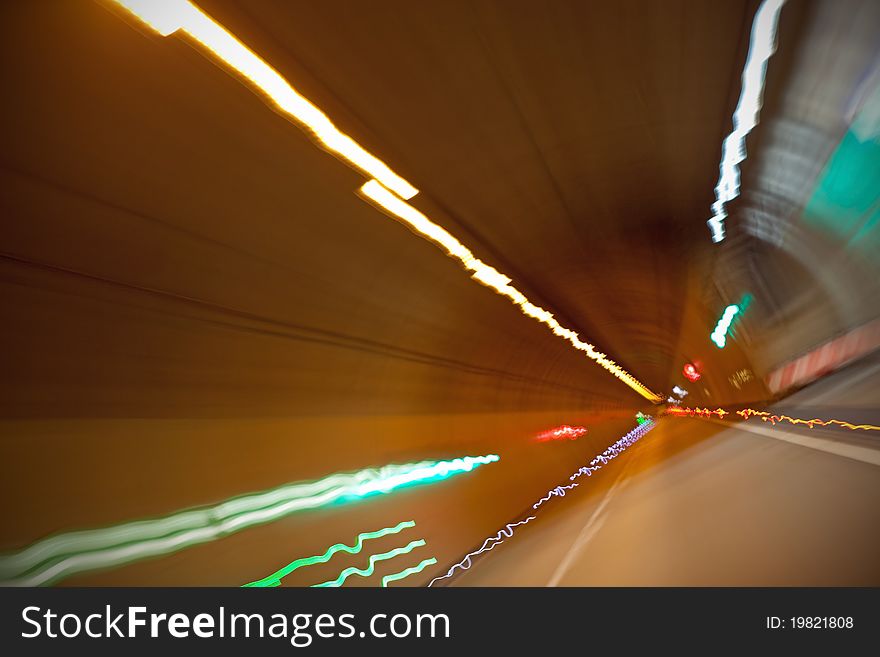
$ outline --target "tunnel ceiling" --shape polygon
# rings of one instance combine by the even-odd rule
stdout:
[[[481,286],[437,249],[356,197],[363,178],[320,149],[244,85],[182,40],[141,33],[99,4],[18,3],[2,11],[23,26],[4,43],[7,84],[22,90],[3,110],[12,130],[0,157],[8,228],[3,266],[15,284],[7,291],[23,311],[5,337],[27,335],[59,376],[85,382],[67,403],[72,406],[136,386],[145,407],[169,409],[209,405],[331,411],[332,404],[359,399],[367,411],[383,410],[381,399],[409,399],[409,410],[457,402],[462,377],[485,377],[467,393],[477,407],[491,405],[506,384],[523,397],[588,394],[599,400],[643,401],[591,362]],[[342,128],[421,190],[411,203],[460,238],[479,257],[511,276],[515,284],[657,391],[666,389],[693,259],[709,242],[705,224],[754,6],[750,2],[479,3],[206,1],[198,3],[277,69]],[[16,413],[46,403],[47,396],[22,384],[49,369],[14,355],[20,383],[5,398]],[[52,334],[50,312],[65,313],[65,336]],[[132,352],[147,360],[131,368]],[[113,306],[113,321],[97,326]]]
[[[237,12],[225,2],[212,5],[228,24],[241,25],[250,43],[267,43],[273,61],[303,68],[328,89],[313,92],[324,107],[340,103],[367,128],[360,136],[419,185],[418,207],[445,211],[443,221],[571,323],[654,387],[665,386],[670,353],[684,301],[683,276],[691,247],[705,242],[702,226],[714,181],[721,138],[726,125],[750,17],[747,3],[558,3],[389,3],[371,4],[257,2]]]

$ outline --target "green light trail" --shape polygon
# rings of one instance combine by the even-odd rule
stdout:
[[[468,472],[481,465],[499,461],[499,455],[458,458],[446,461],[425,461],[407,464],[395,464],[348,473],[333,474],[314,482],[299,482],[264,491],[242,495],[213,506],[184,510],[167,516],[130,522],[103,528],[62,533],[40,540],[17,552],[0,556],[0,586],[37,586],[49,584],[77,573],[114,567],[144,559],[173,553],[189,547],[219,539],[247,528],[271,522],[299,511],[323,507],[335,502],[353,500],[375,494],[384,494],[406,485],[438,481],[459,473]]]
[[[415,527],[415,521],[404,521],[393,527],[371,532],[362,533],[358,535],[355,545],[349,546],[339,543],[332,546],[322,555],[298,559],[272,574],[262,579],[243,585],[245,587],[271,587],[278,586],[283,578],[295,570],[302,567],[321,563],[325,563],[331,559],[333,555],[339,552],[346,552],[352,554],[358,554],[362,549],[364,541],[398,533],[404,529]]]
[[[314,585],[312,587],[341,587],[347,578],[352,575],[356,575],[364,577],[368,577],[374,573],[375,569],[375,563],[381,561],[393,558],[402,554],[406,554],[418,547],[426,545],[426,541],[421,539],[410,542],[407,546],[394,549],[388,552],[370,556],[367,569],[360,569],[353,567],[347,568],[341,572],[339,576],[334,580],[329,581]]]
[[[437,559],[432,557],[428,559],[424,560],[414,567],[409,568],[394,574],[384,576],[382,580],[382,587],[387,587],[390,582],[403,579],[411,575],[422,571],[426,567],[437,563]]]

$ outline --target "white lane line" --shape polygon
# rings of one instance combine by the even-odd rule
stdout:
[[[757,425],[751,425],[746,422],[736,423],[710,419],[711,422],[733,429],[741,430],[783,441],[870,464],[880,467],[880,450],[876,449],[797,434],[778,428],[773,428]]]
[[[556,587],[579,554],[599,531],[608,515],[603,512],[620,486],[629,479],[623,476],[632,460],[627,460],[625,466],[621,471],[614,483],[606,493],[599,506],[595,509],[568,551],[559,564],[548,582],[546,587]]]
[[[874,375],[880,368],[880,363],[868,367],[845,380],[837,383],[814,397],[809,397],[802,400],[803,403],[807,404],[827,401],[831,397],[837,396],[843,391],[851,388],[860,383],[865,379]]]

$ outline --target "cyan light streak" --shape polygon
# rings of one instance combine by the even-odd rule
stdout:
[[[734,318],[740,311],[740,306],[733,304],[727,306],[722,316],[717,323],[715,328],[709,338],[715,343],[717,347],[722,348],[726,345],[726,337]]]
[[[262,579],[243,585],[245,587],[273,587],[278,586],[283,578],[299,568],[329,561],[333,555],[339,552],[345,552],[351,554],[356,554],[361,552],[365,541],[396,533],[415,526],[415,521],[404,521],[393,527],[359,534],[354,545],[350,546],[339,543],[332,546],[322,555],[303,558],[295,560],[283,568]]]
[[[396,548],[385,553],[370,556],[367,569],[362,569],[351,567],[344,569],[336,579],[318,584],[312,586],[315,587],[341,587],[348,577],[354,575],[365,577],[371,576],[375,570],[375,564],[380,561],[388,560],[400,555],[410,553],[413,549],[426,545],[426,540],[420,539],[411,542],[404,547]]]
[[[742,298],[738,304],[732,304],[727,306],[722,316],[717,323],[710,338],[718,348],[724,348],[732,325],[738,315],[741,315],[750,305],[753,298],[750,293],[746,293]]]
[[[390,582],[400,580],[412,575],[420,572],[430,565],[437,564],[437,559],[432,557],[424,560],[417,565],[403,570],[398,573],[384,576],[382,580],[382,587],[387,587]]]
[[[583,475],[590,476],[616,457],[626,449],[640,439],[656,425],[649,419],[644,423],[639,425],[609,447],[601,454],[597,456],[586,466],[582,467],[569,478],[570,482]],[[429,582],[428,587],[433,586],[435,582],[451,577],[457,569],[462,571],[469,570],[473,564],[473,558],[491,550],[513,536],[515,528],[527,524],[536,518],[533,514],[518,522],[508,524],[493,536],[488,537],[479,549],[469,553],[459,562],[450,567],[446,574],[435,578]],[[566,486],[558,486],[551,490],[531,507],[535,510],[555,496],[564,497],[567,491],[579,485],[577,482]]]
[[[438,480],[462,472],[468,472],[481,465],[496,462],[501,458],[497,455],[492,454],[484,456],[457,458],[450,461],[427,462],[413,466],[412,470],[374,479],[364,483],[357,490],[356,495],[361,497],[374,493],[385,493],[398,487],[420,480]]]
[[[230,499],[215,506],[186,510],[163,517],[136,521],[103,528],[63,533],[41,540],[18,552],[0,557],[0,586],[36,586],[45,585],[77,573],[118,566],[143,559],[172,553],[185,548],[215,540],[250,527],[271,522],[301,510],[319,508],[335,502],[352,500],[379,493],[387,493],[405,485],[438,481],[458,473],[470,471],[480,465],[499,461],[499,456],[491,455],[458,458],[448,461],[426,461],[365,469],[357,472],[334,474],[314,482],[291,484]]]

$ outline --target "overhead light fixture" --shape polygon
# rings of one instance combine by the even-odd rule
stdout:
[[[393,194],[376,181],[372,180],[361,186],[361,192],[379,206],[424,237],[437,244],[450,256],[460,261],[465,268],[472,273],[472,278],[503,296],[519,307],[522,313],[546,325],[556,335],[564,339],[607,371],[650,401],[657,403],[663,398],[653,392],[603,353],[597,351],[593,345],[581,341],[576,332],[561,325],[550,312],[530,302],[524,294],[510,284],[512,280],[492,267],[482,262],[468,249],[447,231],[410,205]]]
[[[441,246],[449,256],[456,258],[471,272],[474,279],[510,299],[524,314],[545,324],[557,335],[565,339],[602,367],[648,400],[657,403],[662,399],[592,345],[581,341],[577,333],[560,325],[549,311],[531,303],[520,291],[510,285],[511,279],[477,259],[473,253],[447,231],[404,201],[418,193],[414,187],[349,137],[338,130],[324,113],[297,92],[282,76],[219,24],[188,0],[113,0],[161,35],[168,36],[179,31],[188,35],[266,94],[282,111],[310,130],[327,149],[373,178],[361,187],[362,193],[423,236]]]
[[[283,112],[311,131],[323,146],[369,176],[376,179],[403,198],[408,199],[417,194],[418,190],[350,137],[341,132],[323,112],[295,90],[282,76],[223,27],[188,0],[113,0],[161,35],[167,36],[180,31],[191,37],[258,88]]]
[[[776,35],[779,16],[785,0],[765,0],[757,10],[752,26],[749,49],[742,77],[742,90],[733,117],[733,130],[723,142],[720,175],[715,191],[716,199],[712,206],[713,215],[707,222],[714,243],[721,242],[725,237],[724,221],[727,216],[725,204],[739,195],[740,185],[739,164],[746,159],[745,139],[751,130],[757,125],[764,87],[767,62],[776,49]]]

